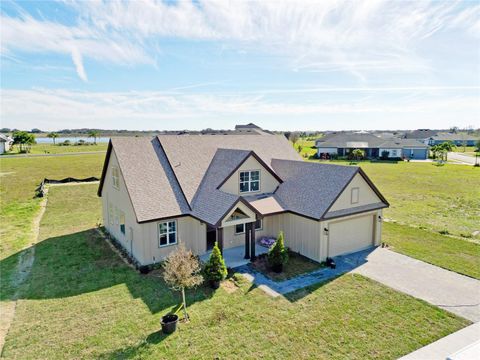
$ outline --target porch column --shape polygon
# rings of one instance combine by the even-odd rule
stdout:
[[[223,233],[223,229],[224,228],[221,227],[217,228],[217,238],[218,246],[222,255],[223,255],[224,246]]]
[[[251,251],[251,255],[250,257],[251,261],[254,261],[256,256],[255,251],[256,251],[255,236],[255,222],[253,222],[248,224],[250,228],[250,233]]]
[[[250,223],[246,223],[248,224],[245,224],[245,253],[244,258],[246,259],[250,259]]]

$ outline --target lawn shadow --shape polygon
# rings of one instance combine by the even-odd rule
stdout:
[[[17,253],[0,261],[0,269],[2,269],[2,290],[0,296],[1,300],[12,300],[16,292],[17,299],[29,299],[33,300],[61,298],[69,297],[109,288],[123,284],[127,287],[133,298],[141,298],[152,314],[172,308],[181,302],[179,295],[168,288],[161,277],[156,274],[142,275],[123,262],[102,237],[94,228],[84,231],[46,239],[36,244],[31,248]],[[18,292],[12,281],[16,272],[15,267],[21,254],[30,250],[34,250],[35,256],[32,269]],[[214,294],[208,287],[202,286],[192,291],[187,291],[187,299],[190,304],[210,298]]]
[[[147,350],[151,346],[158,344],[167,338],[170,334],[165,334],[160,330],[148,335],[146,339],[136,345],[116,350],[112,352],[104,354],[99,357],[101,359],[129,359],[137,357],[141,352]]]

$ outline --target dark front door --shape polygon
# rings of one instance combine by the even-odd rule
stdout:
[[[207,226],[207,237],[206,235],[207,241],[207,251],[212,250],[216,241],[216,228],[212,228],[214,227]]]

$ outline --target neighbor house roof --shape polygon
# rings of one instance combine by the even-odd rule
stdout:
[[[12,142],[13,140],[12,138],[6,135],[2,134],[0,134],[0,142]]]
[[[395,139],[390,139],[386,141],[379,145],[379,148],[390,149],[400,148],[398,149],[406,148],[420,148],[424,149],[428,148],[428,145],[426,145],[417,140],[413,139],[403,139],[393,138]]]
[[[329,137],[329,139],[325,141],[317,141],[316,146],[318,148],[374,148],[379,146],[385,140],[371,134],[367,133],[345,133],[339,134]]]
[[[450,133],[438,133],[438,134],[431,137],[429,138],[433,140],[444,141],[468,141],[477,140],[480,138],[478,137],[467,134],[462,133],[458,134]]]
[[[406,132],[403,137],[407,139],[426,139],[437,134],[439,130],[423,129],[417,129],[417,130]]]
[[[111,152],[115,152],[138,223],[180,216],[189,215],[217,227],[228,212],[241,202],[258,214],[263,215],[281,212],[290,212],[318,220],[322,218],[355,175],[360,173],[383,201],[377,208],[388,206],[387,202],[359,167],[304,162],[284,136],[268,135],[262,136],[261,141],[254,141],[258,137],[231,135],[185,135],[181,136],[164,135],[153,138],[114,138],[110,141],[98,193],[100,197]],[[220,186],[251,156],[255,157],[279,182],[279,186],[273,193],[245,197],[220,191]]]

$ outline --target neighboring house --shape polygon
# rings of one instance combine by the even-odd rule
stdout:
[[[367,158],[377,158],[381,157],[383,152],[387,150],[389,158],[401,158],[418,159],[423,160],[428,158],[428,145],[423,144],[415,140],[391,138],[393,139],[383,139],[377,136],[367,133],[344,133],[330,137],[324,141],[322,137],[316,141],[317,153],[320,159],[327,155],[348,156],[353,150],[360,149],[364,151]]]
[[[424,129],[418,129],[416,130],[415,130],[404,133],[403,138],[408,139],[414,139],[422,142],[426,139],[433,136],[437,135],[439,132],[438,130]]]
[[[447,142],[451,142],[458,146],[475,146],[477,141],[480,139],[479,137],[477,137],[463,133],[440,133],[436,135],[428,138],[424,140],[424,143],[430,145],[430,146],[437,145]]]
[[[9,151],[10,150],[13,143],[13,139],[6,135],[2,134],[0,134],[0,154],[2,154]]]
[[[247,259],[255,256],[255,240],[262,236],[275,236],[284,230],[286,245],[294,251],[317,261],[322,261],[329,257],[354,252],[381,243],[382,208],[388,207],[388,203],[360,167],[304,162],[283,135],[259,135],[161,135],[154,138],[112,138],[109,144],[98,192],[102,199],[104,226],[140,264],[147,265],[161,261],[181,243],[198,255],[206,254],[217,240],[221,249],[241,246]]]

